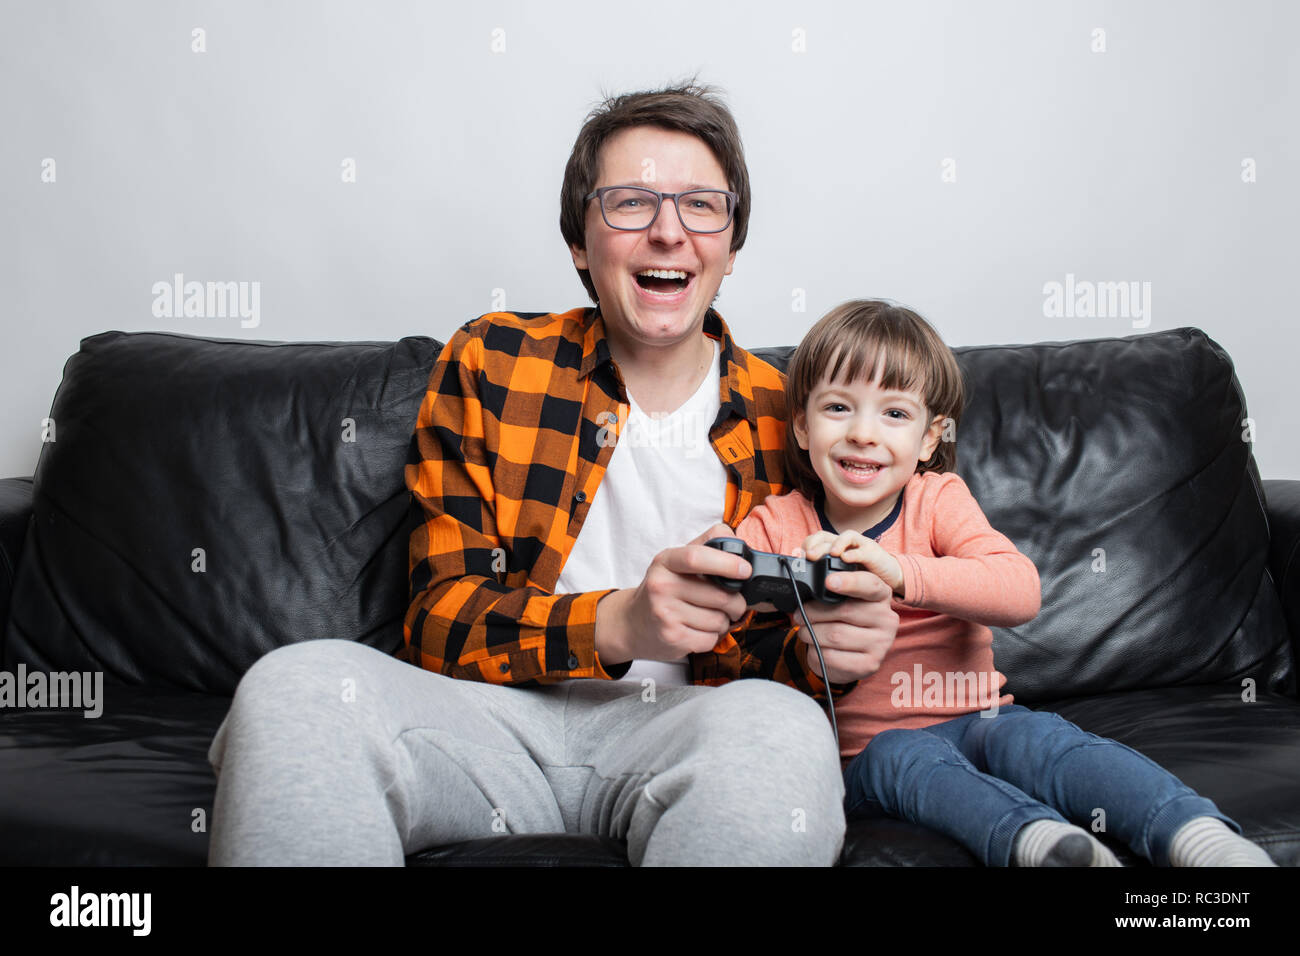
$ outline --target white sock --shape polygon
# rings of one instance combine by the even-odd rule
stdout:
[[[1203,816],[1191,819],[1174,834],[1170,849],[1170,864],[1176,867],[1193,867],[1216,866],[1241,867],[1249,866],[1268,867],[1277,866],[1262,848],[1234,832],[1216,817]]]
[[[1017,833],[1012,852],[1012,865],[1022,867],[1063,866],[1120,866],[1118,859],[1086,830],[1072,824],[1050,819],[1038,819],[1027,824]]]

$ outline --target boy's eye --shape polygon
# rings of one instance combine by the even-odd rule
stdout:
[[[911,417],[904,410],[898,409],[889,409],[886,414],[891,414],[896,413],[904,419]]]
[[[847,410],[847,406],[841,403],[830,403],[825,406],[825,410],[831,412],[841,412]]]

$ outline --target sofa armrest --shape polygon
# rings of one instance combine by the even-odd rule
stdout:
[[[10,600],[21,552],[32,511],[33,493],[33,482],[31,478],[0,479],[0,635],[7,623]]]
[[[1300,662],[1300,480],[1286,480],[1275,479],[1263,481],[1270,535],[1269,569],[1278,588],[1286,620],[1291,634],[1293,650]]]

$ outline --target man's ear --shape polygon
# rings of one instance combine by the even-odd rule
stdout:
[[[572,258],[576,268],[585,270],[589,268],[587,264],[587,257],[585,248],[574,245],[569,246]]]
[[[792,414],[791,421],[798,445],[802,449],[807,451],[809,446],[805,411],[801,409],[797,409]]]

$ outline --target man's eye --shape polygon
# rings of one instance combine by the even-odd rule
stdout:
[[[643,200],[635,198],[621,199],[617,204],[617,208],[635,208],[638,206],[643,204]]]

